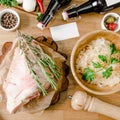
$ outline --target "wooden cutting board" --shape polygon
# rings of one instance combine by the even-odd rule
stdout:
[[[56,93],[53,98],[51,102],[51,106],[52,105],[58,102],[60,98],[60,93],[66,90],[67,90],[69,83],[68,78],[67,80],[67,76],[69,72],[69,68],[67,64],[65,63],[63,63],[63,67],[65,74],[66,80],[65,78],[62,82],[62,86],[60,91],[56,92]],[[33,38],[38,42],[43,44],[51,48],[55,51],[61,54],[62,55],[67,59],[67,56],[64,54],[59,52],[58,50],[58,46],[55,41],[54,42],[51,38],[47,38],[43,36],[40,36],[36,38]],[[2,50],[2,54],[0,56],[0,64],[4,59],[4,58],[8,52],[11,48],[12,46],[12,42],[5,42],[3,45]]]

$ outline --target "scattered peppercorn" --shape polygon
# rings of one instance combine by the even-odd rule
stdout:
[[[9,29],[13,28],[14,26],[15,28],[15,24],[16,25],[18,20],[16,16],[17,15],[12,14],[14,13],[6,12],[8,13],[3,14],[1,18],[1,24],[4,28]]]

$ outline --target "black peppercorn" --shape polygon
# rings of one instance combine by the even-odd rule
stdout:
[[[12,14],[14,13],[6,12],[8,13],[3,14],[1,18],[1,23],[2,27],[7,28],[5,29],[10,29],[14,27],[16,26],[14,25],[16,25],[18,20],[16,16],[17,15]]]

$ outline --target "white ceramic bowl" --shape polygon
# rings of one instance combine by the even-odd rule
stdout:
[[[109,31],[105,30],[99,30],[97,31],[91,32],[85,35],[78,40],[73,48],[71,55],[70,61],[70,65],[73,76],[80,87],[81,87],[85,90],[93,94],[100,95],[106,95],[114,93],[120,91],[120,83],[116,84],[118,85],[111,86],[99,87],[95,85],[90,84],[84,80],[82,79],[82,75],[78,73],[75,66],[76,66],[76,62],[77,56],[78,56],[80,51],[88,44],[92,41],[97,39],[100,38],[105,38],[105,39],[110,41],[111,42],[116,45],[117,49],[120,50],[120,35],[114,32]]]
[[[120,29],[120,17],[117,13],[111,12],[106,14],[105,14],[101,22],[101,26],[103,30],[108,30],[106,26],[105,27],[105,23],[104,23],[106,19],[108,16],[112,16],[116,18],[118,18],[117,24],[118,24],[117,28],[113,31],[116,32],[118,32]]]
[[[20,17],[18,13],[14,10],[10,9],[5,9],[1,11],[0,12],[0,28],[3,30],[8,31],[12,31],[16,30],[19,26],[20,24]],[[9,29],[10,28],[6,28],[1,25],[1,20],[2,16],[6,13],[9,13],[7,12],[14,14],[17,18],[17,22],[15,26]]]

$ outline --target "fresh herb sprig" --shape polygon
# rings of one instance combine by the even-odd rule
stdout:
[[[37,20],[40,21],[41,21],[41,19],[43,15],[41,12],[38,12],[37,15]]]
[[[111,57],[111,62],[110,60],[111,64],[119,63],[120,61],[120,60],[119,60],[115,58]]]
[[[95,69],[96,68],[101,68],[102,67],[100,63],[98,62],[94,63],[96,62],[92,62],[92,63]]]
[[[18,4],[16,0],[0,0],[0,4],[4,5],[8,7],[17,6]]]
[[[112,55],[118,53],[118,51],[115,46],[116,45],[112,44],[108,47],[110,47],[110,54]]]
[[[50,58],[52,57],[49,57],[46,53],[46,57],[45,57],[41,59],[40,60],[44,67],[47,67],[48,66],[50,70],[51,70],[57,80],[58,79],[60,78],[60,68],[56,66],[55,62]]]
[[[115,46],[116,45],[112,44],[109,46],[110,51],[110,55],[111,56],[107,57],[104,55],[98,55],[98,58],[103,62],[107,64],[106,66],[102,66],[99,62],[92,62],[93,67],[96,68],[97,68],[101,69],[96,72],[89,68],[90,67],[85,68],[85,71],[82,77],[83,80],[94,81],[95,75],[97,72],[102,71],[103,71],[102,74],[103,78],[106,78],[107,79],[111,76],[113,69],[111,65],[111,64],[115,64],[120,62],[120,60],[118,60],[118,59],[113,57],[112,55],[118,53],[118,51]]]
[[[106,56],[104,55],[98,55],[98,58],[103,62],[107,63],[107,61],[108,61]]]
[[[38,75],[37,74],[36,70],[34,68],[35,65],[39,66],[40,69],[43,73],[47,79],[48,81],[51,85],[53,89],[57,90],[57,82],[56,84],[55,79],[59,79],[61,75],[60,73],[60,69],[56,64],[52,58],[45,53],[43,51],[41,47],[39,46],[32,45],[31,43],[33,39],[31,36],[26,35],[19,33],[19,44],[20,48],[22,51],[22,53],[24,53],[27,63],[30,73],[35,81],[36,81],[37,84],[44,96],[45,94],[46,96],[47,92],[40,81],[40,79]],[[31,57],[32,55],[32,59]]]
[[[40,81],[39,82],[39,77],[33,68],[32,63],[27,57],[26,55],[26,59],[29,70],[31,75],[32,75],[33,79],[35,79],[37,85],[40,89],[45,97],[46,94],[47,96],[47,91],[45,89],[42,85]]]
[[[113,69],[111,65],[109,68],[105,69],[106,70],[102,72],[104,73],[102,73],[104,78],[106,78],[106,79],[110,77],[112,73]]]
[[[95,72],[89,68],[85,68],[85,72],[82,77],[83,80],[93,81],[94,79]]]

